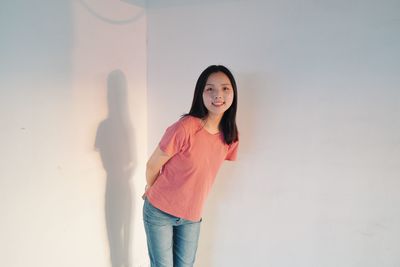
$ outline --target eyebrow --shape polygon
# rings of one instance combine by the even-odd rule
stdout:
[[[223,84],[220,85],[226,85],[231,86],[231,84],[227,83]],[[207,83],[206,85],[210,85],[214,86],[214,84]]]

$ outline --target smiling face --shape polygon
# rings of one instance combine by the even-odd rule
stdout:
[[[203,102],[209,113],[208,115],[217,116],[222,116],[223,114],[232,104],[234,96],[234,92],[230,81],[227,75],[222,72],[217,72],[212,74],[208,77],[203,93]]]

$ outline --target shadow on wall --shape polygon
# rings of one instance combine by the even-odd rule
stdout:
[[[136,163],[134,156],[133,133],[131,122],[129,116],[129,111],[127,97],[127,84],[125,74],[120,70],[114,70],[109,74],[107,83],[108,117],[99,124],[96,135],[95,146],[100,153],[103,166],[107,174],[106,188],[105,193],[105,215],[110,252],[111,267],[126,267],[130,266],[130,246],[131,242],[130,238],[132,233],[131,224],[132,202],[133,188],[131,188],[130,180],[134,172]]]

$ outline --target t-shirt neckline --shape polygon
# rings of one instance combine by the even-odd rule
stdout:
[[[206,132],[208,135],[213,136],[220,136],[221,132],[220,130],[219,132],[212,134],[214,133],[210,133],[204,126],[202,122],[202,120],[203,119],[199,118],[196,117],[197,120],[201,130]]]

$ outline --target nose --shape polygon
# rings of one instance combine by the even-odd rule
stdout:
[[[216,99],[222,98],[222,92],[221,94],[220,90],[216,90],[214,97]]]

